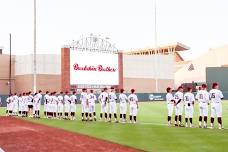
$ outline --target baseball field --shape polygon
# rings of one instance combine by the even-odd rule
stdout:
[[[34,125],[39,124],[40,127],[44,126],[48,126],[49,131],[45,133],[50,137],[54,136],[53,135],[50,127],[56,128],[61,132],[64,130],[79,135],[83,135],[85,139],[89,136],[97,139],[101,139],[101,141],[108,141],[108,144],[113,143],[123,145],[126,149],[126,147],[130,147],[136,150],[148,151],[157,152],[191,152],[195,151],[208,152],[223,152],[227,151],[228,147],[228,101],[223,101],[223,127],[226,129],[220,130],[217,129],[217,120],[215,124],[216,128],[214,129],[202,129],[198,128],[198,104],[195,105],[194,117],[193,122],[196,128],[172,127],[168,127],[166,124],[167,111],[165,102],[141,102],[139,105],[139,109],[137,123],[135,124],[110,123],[100,122],[84,122],[80,121],[80,116],[81,106],[77,104],[77,116],[78,116],[76,121],[59,120],[52,120],[43,118],[39,119],[28,118],[24,118],[15,119],[15,121],[21,121],[25,123],[30,123]],[[5,117],[1,117],[0,126],[7,126],[7,122],[10,123],[10,120],[5,120],[5,125],[4,122]],[[1,116],[5,116],[5,109],[1,107],[0,114]],[[58,140],[58,138],[63,138],[63,136],[57,136],[52,140]],[[0,138],[0,148],[2,142],[3,144],[5,139]],[[100,107],[97,103],[96,111],[99,112]],[[0,137],[3,137],[3,133],[0,129]],[[117,149],[110,149],[110,151],[120,151]],[[16,131],[11,132],[12,135],[17,132]],[[97,144],[92,142],[91,142],[90,145]],[[22,139],[25,137],[21,137],[21,141]],[[80,141],[74,141],[76,143]]]

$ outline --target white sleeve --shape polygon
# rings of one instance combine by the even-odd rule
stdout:
[[[219,96],[221,99],[224,98],[223,94],[220,90],[219,92]]]

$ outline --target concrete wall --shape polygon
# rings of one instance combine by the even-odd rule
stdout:
[[[9,84],[8,86],[9,78],[9,57],[10,57],[9,55],[1,54],[0,55],[0,94],[8,94],[9,92]],[[12,66],[11,72],[12,78],[11,76],[12,80],[11,78],[12,83],[11,81],[12,87],[12,92],[16,91],[15,90],[15,83],[14,85],[15,79],[15,63],[14,65],[15,61],[15,56],[12,56],[11,64]]]
[[[157,58],[153,55],[124,55],[123,58],[123,78],[124,76],[123,87],[127,90],[134,88],[137,92],[142,93],[147,93],[154,92],[156,91],[155,84],[155,80],[157,77],[158,81],[158,91],[161,92],[165,92],[165,90],[168,86],[173,87],[174,85],[174,73],[175,69],[174,64],[174,56],[172,55],[157,55]]]

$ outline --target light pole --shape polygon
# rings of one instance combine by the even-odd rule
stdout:
[[[157,13],[156,0],[154,0],[154,38],[155,52],[155,90],[157,94],[158,92],[158,74],[157,74],[159,71],[160,70],[156,67],[158,67],[157,58],[158,58],[157,56],[159,49],[157,45]]]
[[[36,63],[36,0],[34,0],[34,46],[33,61],[33,91],[35,94],[36,90],[36,84],[37,80],[36,75],[37,70],[36,67],[37,66]]]

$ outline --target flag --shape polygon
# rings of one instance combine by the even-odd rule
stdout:
[[[192,71],[195,70],[194,65],[193,66],[192,62],[188,68],[188,71]]]

